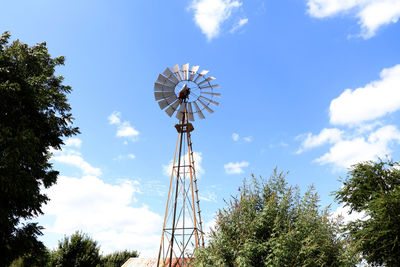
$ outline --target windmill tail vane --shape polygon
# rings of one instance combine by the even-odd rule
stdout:
[[[196,175],[194,153],[192,147],[191,132],[195,129],[190,121],[194,121],[194,114],[201,119],[205,118],[203,111],[205,110],[209,113],[214,113],[209,105],[218,106],[219,104],[214,98],[222,96],[214,90],[220,86],[212,83],[216,78],[206,76],[208,72],[204,70],[199,72],[199,66],[193,66],[189,71],[189,63],[182,65],[182,69],[176,64],[172,69],[166,68],[164,72],[159,75],[154,85],[154,96],[159,105],[170,117],[176,112],[176,118],[180,121],[175,126],[178,136],[171,173],[170,183],[163,224],[161,239],[157,261],[157,266],[190,266],[193,259],[195,250],[200,247],[204,247],[204,237]]]

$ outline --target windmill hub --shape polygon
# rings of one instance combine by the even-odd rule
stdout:
[[[189,98],[190,90],[190,88],[186,85],[188,84],[184,84],[179,93],[179,94],[178,98],[182,100],[185,100]]]

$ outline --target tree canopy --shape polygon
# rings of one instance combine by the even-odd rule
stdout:
[[[58,267],[93,267],[100,266],[101,258],[99,252],[99,247],[96,241],[95,241],[86,234],[85,234],[78,231],[69,237],[65,237],[58,245],[58,249],[56,250],[52,256],[51,262],[51,266]]]
[[[35,238],[41,234],[41,227],[34,223],[26,222],[42,213],[41,207],[49,200],[41,191],[41,187],[48,188],[56,182],[58,172],[54,170],[49,162],[49,148],[59,149],[63,143],[62,138],[74,135],[79,132],[77,128],[72,127],[72,116],[66,94],[70,93],[71,87],[63,85],[63,77],[55,75],[55,67],[64,64],[64,57],[51,58],[45,43],[29,46],[17,40],[9,44],[10,34],[6,32],[0,36],[0,256],[0,266],[7,266],[13,260],[25,254],[33,253],[40,246],[44,246]]]
[[[224,209],[220,210],[216,219],[216,226],[209,239],[208,247],[196,250],[196,266],[354,266],[358,260],[357,256],[351,249],[346,239],[338,236],[340,229],[340,222],[329,218],[329,209],[319,210],[319,199],[312,186],[302,197],[298,188],[287,185],[284,173],[279,173],[275,170],[269,180],[258,179],[253,176],[250,184],[244,182],[237,196],[233,196]]]
[[[136,251],[130,251],[126,250],[122,251],[118,251],[101,257],[101,266],[104,267],[118,267],[122,266],[129,258],[139,257],[139,253]]]
[[[343,187],[336,192],[336,200],[345,205],[350,207],[350,211],[363,212],[367,215],[364,218],[348,224],[347,229],[351,238],[356,245],[358,249],[369,263],[373,264],[389,266],[400,266],[400,168],[400,164],[389,160],[386,161],[380,160],[377,162],[368,161],[354,165],[349,172],[347,177],[343,183]]]

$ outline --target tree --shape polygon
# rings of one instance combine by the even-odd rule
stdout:
[[[71,91],[71,87],[62,84],[63,76],[55,76],[55,67],[64,63],[64,57],[51,58],[44,42],[31,47],[16,40],[9,44],[10,33],[6,32],[0,36],[0,256],[0,266],[8,266],[12,260],[35,251],[38,247],[43,245],[37,240],[37,236],[42,234],[40,225],[28,221],[42,213],[41,207],[49,200],[41,191],[41,187],[48,188],[56,182],[58,172],[54,170],[49,162],[50,155],[49,148],[59,149],[63,143],[62,138],[78,134],[78,129],[71,126],[73,120],[67,100],[66,94]]]
[[[63,240],[59,241],[58,248],[54,253],[51,265],[55,267],[91,267],[100,266],[101,258],[100,259],[99,248],[98,243],[85,234],[78,231],[69,237],[65,237]]]
[[[276,169],[269,180],[257,179],[252,175],[252,182],[248,185],[244,182],[239,194],[226,203],[227,207],[219,211],[216,221],[215,229],[211,234],[209,242],[206,248],[198,249],[195,254],[196,258],[195,266],[354,266],[358,260],[357,255],[352,252],[346,239],[338,237],[340,222],[329,219],[328,209],[319,212],[319,199],[312,186],[301,198],[298,187],[287,186],[284,173],[277,173]]]
[[[123,250],[125,251],[120,251],[112,253],[102,257],[101,260],[101,266],[104,267],[119,267],[123,265],[128,259],[134,257],[138,257],[139,255],[137,251],[133,251]]]
[[[350,211],[363,212],[367,215],[364,218],[348,224],[347,229],[351,238],[357,245],[358,249],[369,263],[373,264],[389,266],[400,266],[400,174],[399,163],[388,160],[386,161],[380,160],[377,162],[370,161],[357,164],[350,169],[341,189],[336,192],[336,199],[345,206],[349,206]]]

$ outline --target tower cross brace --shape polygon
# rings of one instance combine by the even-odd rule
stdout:
[[[199,247],[204,247],[204,234],[202,226],[200,207],[200,203],[198,193],[194,156],[192,148],[191,133],[194,129],[193,125],[187,121],[187,101],[183,97],[182,101],[185,106],[184,115],[180,123],[175,125],[178,135],[174,158],[172,166],[171,177],[165,213],[161,238],[157,262],[157,266],[191,266],[190,262],[194,259],[194,250]]]

